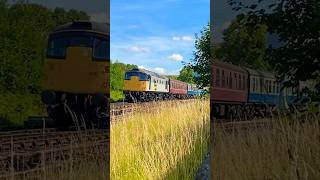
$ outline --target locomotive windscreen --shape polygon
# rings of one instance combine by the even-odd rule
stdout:
[[[93,55],[94,59],[99,60],[109,60],[110,58],[109,44],[106,37],[101,36],[97,36],[91,33],[75,32],[70,32],[66,33],[60,33],[51,35],[48,42],[47,55],[48,58],[60,59],[64,59],[66,55],[66,49],[69,47],[84,47],[93,48]]]
[[[149,79],[147,74],[140,72],[127,72],[125,75],[125,80],[130,80],[132,76],[136,76],[139,77],[139,80],[144,81]]]

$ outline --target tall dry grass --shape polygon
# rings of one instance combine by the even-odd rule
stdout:
[[[271,124],[261,128],[251,128],[245,131],[237,129],[232,132],[226,132],[220,128],[215,128],[213,134],[214,138],[213,149],[213,155],[211,163],[211,179],[227,180],[231,179],[244,180],[254,180],[258,179],[273,180],[315,180],[320,179],[320,118],[315,116],[309,116],[303,119],[295,119],[291,117],[280,117],[272,119]]]
[[[182,103],[180,101],[174,102],[173,106],[167,104],[173,102],[161,102],[158,109],[143,113],[137,113],[127,117],[122,121],[111,125],[111,142],[110,153],[111,179],[175,179],[194,179],[195,174],[200,165],[202,160],[208,149],[209,131],[209,100],[195,100]]]

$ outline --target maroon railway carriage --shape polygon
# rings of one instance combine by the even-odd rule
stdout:
[[[211,107],[216,117],[223,116],[237,116],[240,111],[239,108],[244,105],[247,101],[248,93],[248,74],[246,70],[238,66],[218,61],[215,61],[212,66],[212,78],[210,95]]]
[[[171,93],[174,97],[179,98],[183,98],[187,97],[187,92],[188,84],[184,82],[177,80],[172,79],[168,80],[170,81],[170,95]]]

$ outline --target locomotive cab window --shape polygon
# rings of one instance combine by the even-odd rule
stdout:
[[[125,80],[131,80],[131,77],[136,76],[138,77],[140,81],[144,81],[149,80],[149,76],[147,74],[139,72],[127,72],[125,75]]]
[[[49,42],[47,52],[47,57],[57,58],[58,59],[62,59],[64,58],[66,53],[66,49],[68,45],[68,41],[64,38],[53,38],[49,40]]]
[[[108,61],[110,59],[109,44],[106,38],[105,37],[101,37],[96,34],[92,33],[76,32],[65,32],[61,33],[53,34],[49,37],[47,52],[47,57],[49,58],[60,59],[65,59],[65,57],[67,52],[67,48],[72,47],[83,47],[92,48],[92,56],[94,60],[104,61]]]
[[[93,54],[94,59],[97,60],[102,61],[100,60],[104,61],[103,60],[105,61],[110,59],[109,56],[110,58],[109,46],[108,48],[109,44],[106,40],[98,38],[97,37],[94,41]]]
[[[93,37],[89,35],[79,34],[55,34],[57,35],[52,35],[49,39],[47,51],[47,57],[49,58],[60,59],[64,59],[66,55],[67,48],[70,47],[92,47]]]

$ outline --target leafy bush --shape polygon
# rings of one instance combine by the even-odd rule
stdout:
[[[119,101],[123,99],[124,78],[126,70],[127,71],[133,68],[137,68],[137,66],[136,65],[128,64],[121,63],[117,61],[113,62],[115,63],[111,62],[110,69],[110,83],[111,87],[110,92],[110,98],[112,102],[114,102]]]
[[[26,120],[29,116],[40,115],[38,116],[45,115],[45,110],[43,106],[41,104],[41,100],[39,96],[38,95],[26,94],[0,93],[0,129],[2,125],[3,126],[11,126],[22,125],[24,120]]]

